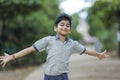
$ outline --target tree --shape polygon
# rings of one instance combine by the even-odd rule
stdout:
[[[53,24],[56,16],[59,12],[58,5],[59,1],[57,0],[53,0],[52,4],[51,2],[47,0],[23,0],[25,1],[17,0],[0,0],[0,35],[0,54],[3,55],[1,54],[5,51],[9,53],[9,54],[13,54],[13,53],[18,51],[22,49],[32,45],[34,41],[38,40],[40,38],[49,34],[54,34],[52,30],[53,28]],[[16,59],[15,66],[19,65],[18,66],[25,64],[26,64],[26,60],[28,64],[30,63],[35,64],[33,63],[37,63],[36,60],[38,61],[38,57],[41,62],[39,64],[46,60],[45,59],[46,54],[43,55],[41,59],[40,56],[39,58],[37,54],[33,54],[28,56],[24,58],[17,60]]]
[[[92,7],[91,6],[88,10],[88,15],[87,20],[90,26],[90,30],[89,33],[94,36],[97,36],[100,41],[102,42],[104,47],[103,48],[103,49],[114,50],[116,47],[116,31],[120,24],[120,4],[119,6],[120,2],[119,0],[96,0]]]
[[[70,36],[72,39],[80,41],[78,40],[82,39],[82,35],[76,31],[76,29],[78,25],[80,20],[79,21],[80,18],[77,13],[75,14],[73,14],[72,17],[72,28]]]
[[[19,0],[0,0],[0,37],[0,54],[1,56],[3,52],[7,52],[10,54],[12,54],[21,50],[22,49],[32,45],[36,40],[38,40],[43,37],[49,35],[55,35],[55,32],[53,31],[54,25],[54,21],[56,18],[56,17],[60,11],[58,7],[59,1],[60,0],[52,0],[52,4],[50,0],[23,0],[25,1]],[[31,64],[42,64],[46,59],[46,55],[48,55],[44,52],[40,54],[32,54],[22,58],[15,60],[15,61],[14,65],[13,63],[8,64],[8,66],[17,67],[23,66]],[[76,33],[74,32],[75,34],[73,35],[71,35],[77,39]],[[77,25],[77,21],[76,20],[74,25]]]
[[[23,0],[25,1],[17,0],[11,0],[5,1],[7,0],[1,0],[0,3],[0,15],[1,13],[0,18],[1,23],[0,21],[1,24],[0,29],[1,34],[0,32],[0,41],[2,46],[6,45],[3,43],[9,40],[14,38],[15,42],[16,40],[14,37],[14,36],[11,30],[12,30],[16,28],[16,29],[20,27],[18,26],[16,26],[16,24],[12,22],[16,22],[17,24],[16,18],[18,15],[26,16],[27,15],[31,12],[37,10],[39,10],[41,7],[41,3],[40,5],[41,1],[39,0],[33,0],[29,1]],[[12,23],[10,23],[11,21]],[[8,29],[12,29],[10,30]]]

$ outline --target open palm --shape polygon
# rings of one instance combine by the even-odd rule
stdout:
[[[104,59],[104,58],[109,57],[109,56],[106,50],[104,52],[100,53],[101,54],[97,57],[101,60]]]
[[[6,63],[10,61],[12,57],[6,53],[4,53],[4,56],[0,56],[0,59],[1,63],[0,63],[2,66],[3,68],[6,64]]]

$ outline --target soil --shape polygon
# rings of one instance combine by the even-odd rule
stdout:
[[[108,58],[101,61],[94,57],[89,56],[85,55],[81,56],[75,55],[73,55],[70,60],[70,75],[69,73],[70,80],[120,80],[120,58],[116,57],[115,58],[113,54],[113,57]],[[31,67],[24,68],[8,71],[0,71],[0,80],[43,80],[42,76],[41,78],[40,76],[44,73],[42,72],[43,68],[39,66],[33,67],[29,66]]]
[[[70,59],[69,70],[69,76],[70,80],[120,80],[120,58],[114,57],[110,57],[103,60],[99,60],[98,58],[92,56],[84,55],[81,56],[76,54],[74,55],[72,55]],[[26,80],[43,80],[44,73],[43,72],[43,66],[45,65],[41,66],[37,69],[34,72],[30,73],[31,74],[24,79]]]
[[[23,68],[19,68],[14,70],[4,71],[0,71],[0,80],[25,80],[23,79],[31,73],[31,72],[35,70],[37,66],[31,66],[29,67]]]

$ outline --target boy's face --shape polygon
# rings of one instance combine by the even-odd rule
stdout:
[[[55,25],[54,29],[59,35],[66,36],[69,34],[71,29],[70,30],[70,25],[68,20],[62,20],[58,23],[57,28]]]

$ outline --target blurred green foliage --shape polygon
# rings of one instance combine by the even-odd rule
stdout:
[[[88,10],[88,15],[87,20],[90,26],[90,28],[89,33],[94,36],[95,36],[101,41],[103,45],[103,49],[111,50],[115,50],[116,49],[117,39],[116,41],[117,28],[120,27],[120,7],[119,3],[120,5],[120,0],[96,0],[92,7],[91,6]]]
[[[60,11],[58,7],[59,5],[59,0],[52,0],[52,3],[51,0],[0,0],[0,55],[3,55],[4,52],[6,52],[10,54],[12,54],[21,50],[32,45],[35,41],[39,40],[39,39],[49,35],[53,35],[57,34],[54,32],[54,20],[55,20],[57,15]],[[41,64],[44,62],[45,62],[47,54],[44,52],[43,52],[39,54],[31,54],[16,60],[9,63],[8,63],[6,67],[12,68],[21,67],[29,65],[36,65]],[[81,38],[78,33],[77,33],[75,28],[78,23],[79,19],[76,13],[73,17],[74,24],[73,25],[73,33],[69,35],[74,39],[79,40],[77,39]]]
[[[79,14],[73,14],[72,17],[72,27],[71,34],[69,35],[72,39],[77,40],[79,41],[82,37],[82,35],[76,31],[76,29],[79,23],[80,19],[81,18],[77,15]]]
[[[9,0],[0,0],[0,28],[0,55],[3,55],[3,52],[7,52],[10,54],[12,54],[21,50],[27,47],[32,45],[35,41],[40,39],[41,38],[50,34],[53,35],[54,33],[53,31],[54,21],[57,15],[60,11],[58,8],[58,5],[59,1],[57,0],[53,0],[52,4],[51,5],[51,1],[45,0]],[[40,64],[44,62],[45,62],[46,53],[44,52],[39,55],[40,54],[31,54],[24,57],[16,60],[12,63],[9,63],[7,67],[15,68],[13,67],[22,67],[23,65],[25,66],[31,64],[31,65]]]

